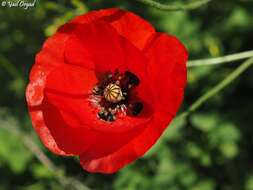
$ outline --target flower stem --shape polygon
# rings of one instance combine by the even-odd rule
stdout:
[[[136,0],[145,4],[161,10],[169,11],[173,11],[188,10],[194,9],[206,4],[212,0],[197,0],[186,3],[181,3],[167,4],[163,4],[153,0]]]
[[[239,53],[232,54],[220,57],[215,58],[203,59],[188,61],[187,63],[187,67],[204,66],[209,65],[213,65],[222,64],[239,60],[251,57],[253,56],[253,50],[249,50],[251,51],[247,51]]]
[[[223,80],[196,100],[186,111],[180,114],[177,118],[182,118],[186,117],[191,113],[195,111],[200,107],[208,100],[222,90],[238,77],[245,71],[253,64],[253,56],[249,59],[248,59],[244,62],[235,70],[230,74]]]

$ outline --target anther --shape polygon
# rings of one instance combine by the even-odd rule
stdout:
[[[129,106],[131,109],[132,114],[135,116],[139,114],[142,110],[143,108],[143,104],[141,102],[137,102],[133,104],[130,105],[132,106]]]
[[[128,71],[125,72],[125,77],[126,77],[128,81],[128,86],[129,84],[135,86],[139,84],[140,82],[139,78],[134,74]]]

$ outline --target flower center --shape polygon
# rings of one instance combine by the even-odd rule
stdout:
[[[139,101],[134,92],[135,87],[139,85],[140,81],[138,77],[134,74],[128,71],[123,74],[116,70],[113,74],[111,73],[105,74],[105,76],[93,89],[89,99],[91,105],[99,110],[97,114],[98,118],[102,120],[111,122],[116,120],[118,118],[123,117],[127,115],[136,116],[141,113],[143,108],[143,104]]]

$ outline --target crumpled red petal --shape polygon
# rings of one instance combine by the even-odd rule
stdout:
[[[68,155],[58,147],[55,141],[47,127],[44,122],[43,114],[42,114],[40,106],[42,102],[44,95],[45,80],[50,71],[54,69],[57,65],[62,64],[63,56],[63,52],[66,41],[68,37],[68,34],[62,33],[57,33],[46,41],[40,53],[36,57],[35,63],[31,71],[30,76],[30,82],[26,90],[26,98],[28,105],[29,112],[32,119],[32,124],[37,133],[40,137],[40,138],[47,148],[56,154],[63,155]]]
[[[122,147],[113,153],[103,157],[96,159],[88,159],[85,153],[80,155],[80,163],[85,170],[90,172],[97,173],[106,173],[110,174],[115,172],[131,162],[142,156],[146,151],[150,149],[161,135],[163,131],[168,125],[172,118],[171,116],[166,116],[166,121],[164,116],[160,116],[157,112],[153,117],[153,119],[148,123],[146,128],[138,136],[134,138]]]
[[[75,30],[72,37],[68,40],[65,52],[66,61],[71,64],[78,65],[82,66],[89,69],[95,69],[97,72],[102,73],[110,71],[113,72],[117,69],[123,69],[124,63],[124,53],[121,47],[120,42],[120,36],[116,33],[115,29],[108,24],[101,22],[97,22],[93,21],[95,22],[89,24],[79,25]],[[93,61],[93,65],[91,62],[87,62],[87,59]]]
[[[111,24],[117,31],[119,34],[123,36],[137,47],[140,49],[142,49],[147,45],[145,44],[149,41],[153,34],[155,34],[155,30],[152,26],[152,25],[140,17],[130,12],[115,8],[111,8],[113,9],[107,9],[96,11],[92,11],[88,14],[77,17],[70,22],[75,23],[80,23],[78,24],[86,23],[88,19],[90,23],[91,22],[95,20],[99,17],[99,19]]]
[[[182,102],[187,79],[187,73],[186,62],[188,58],[188,54],[186,49],[182,43],[175,37],[164,33],[158,33],[154,39],[152,44],[150,45],[145,53],[147,56],[149,61],[148,66],[148,76],[153,79],[149,81],[153,92],[156,91],[160,92],[155,95],[154,94],[156,111],[159,111],[169,115],[175,116],[178,109]]]
[[[50,93],[58,94],[64,96],[76,97],[76,96],[80,98],[87,97],[91,92],[93,88],[97,83],[98,82],[95,71],[86,69],[82,67],[78,66],[73,66],[68,64],[64,64],[60,67],[58,67],[51,71],[46,80],[45,94]]]

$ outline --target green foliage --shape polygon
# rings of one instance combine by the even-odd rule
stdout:
[[[7,164],[11,171],[15,173],[22,173],[28,166],[29,161],[31,160],[32,156],[31,152],[28,152],[27,150],[22,143],[21,139],[19,138],[14,134],[10,134],[9,131],[5,130],[1,130],[0,133],[0,155],[1,165],[6,164]],[[5,127],[5,128],[9,129],[15,126],[16,128],[17,124],[16,120],[9,115],[6,115],[3,110],[0,110],[0,125]]]
[[[15,8],[0,7],[0,33],[1,37],[0,50],[0,83],[1,87],[0,100],[0,190],[25,190],[64,189],[57,176],[44,165],[39,162],[35,156],[24,144],[22,138],[15,129],[29,134],[33,131],[27,111],[24,95],[25,84],[28,80],[28,73],[34,61],[35,54],[39,51],[45,38],[53,34],[59,26],[76,16],[90,10],[117,6],[133,11],[151,22],[158,31],[170,33],[181,39],[188,49],[190,59],[205,58],[218,56],[253,49],[252,39],[253,33],[252,10],[253,4],[252,0],[244,1],[231,1],[227,0],[213,1],[203,7],[190,11],[168,12],[155,9],[136,1],[92,0],[85,1],[77,0],[59,0],[55,1],[41,0],[36,2],[36,7],[26,10]],[[211,99],[199,110],[188,117],[175,119],[152,149],[142,158],[115,174],[110,176],[87,173],[81,169],[77,160],[55,156],[43,149],[46,154],[64,174],[80,181],[92,189],[105,190],[183,190],[253,190],[253,182],[252,163],[253,159],[252,148],[253,133],[252,128],[253,119],[251,115],[253,102],[252,98],[253,94],[252,88],[253,84],[251,67],[240,79],[233,83],[223,92]],[[186,90],[185,100],[181,112],[186,109],[201,95],[229,74],[239,63],[229,65],[188,68],[188,86]],[[179,0],[165,0],[161,3],[179,2]],[[37,143],[41,144],[36,135],[32,135]],[[64,186],[68,190],[72,187]]]

